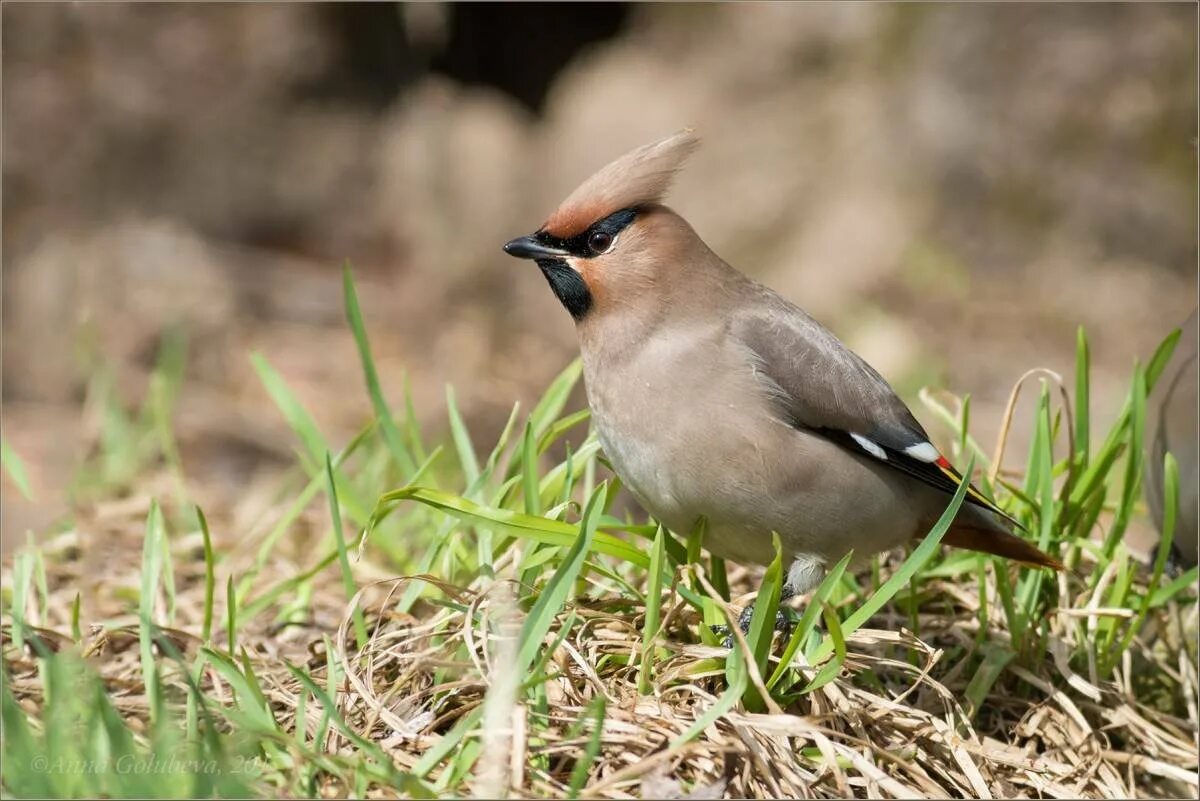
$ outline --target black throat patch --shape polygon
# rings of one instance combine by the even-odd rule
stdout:
[[[559,300],[576,321],[582,320],[593,306],[593,296],[584,279],[562,258],[538,258],[536,262]],[[638,209],[632,208],[617,211],[594,223],[586,230],[567,238],[557,237],[542,229],[533,235],[534,239],[543,245],[568,253],[577,258],[589,259],[599,254],[590,250],[589,239],[593,234],[602,233],[614,239],[637,217]]]
[[[538,266],[547,280],[553,292],[567,310],[576,321],[581,320],[593,306],[593,297],[583,278],[562,259],[558,258],[536,259]]]

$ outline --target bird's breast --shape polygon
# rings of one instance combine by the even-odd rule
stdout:
[[[708,513],[724,494],[730,481],[753,481],[761,467],[754,444],[763,425],[775,425],[745,362],[721,345],[718,332],[700,330],[647,339],[635,352],[618,359],[603,353],[584,353],[585,384],[600,443],[619,476],[650,513],[676,531],[687,531],[698,515]]]

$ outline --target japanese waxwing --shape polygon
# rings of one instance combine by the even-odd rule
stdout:
[[[536,232],[503,245],[508,255],[533,260],[576,323],[588,399],[599,440],[617,474],[649,513],[674,532],[687,535],[701,516],[707,519],[706,549],[736,562],[767,564],[774,558],[771,532],[778,532],[789,567],[783,595],[804,594],[818,584],[827,567],[853,549],[860,559],[925,535],[946,508],[962,477],[930,442],[929,436],[885,380],[816,320],[773,291],[749,279],[713,253],[683,218],[661,203],[672,178],[699,142],[689,129],[621,156],[581,184]],[[944,542],[1057,569],[1062,565],[1013,533],[997,508],[972,488]]]
[[[1182,568],[1197,565],[1197,537],[1198,489],[1200,485],[1198,470],[1198,418],[1200,411],[1197,401],[1197,368],[1199,327],[1195,309],[1182,327],[1181,336],[1171,357],[1148,399],[1146,428],[1147,456],[1145,484],[1145,496],[1157,528],[1162,531],[1164,506],[1164,459],[1167,452],[1172,453],[1177,463],[1179,475],[1178,502],[1172,552]]]

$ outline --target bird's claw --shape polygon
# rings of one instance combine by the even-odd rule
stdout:
[[[1175,578],[1181,575],[1187,569],[1186,564],[1176,544],[1173,542],[1164,565],[1164,572],[1168,577]]]
[[[789,634],[794,621],[782,607],[777,609],[774,630],[783,633],[785,637]],[[748,634],[753,615],[754,607],[752,603],[743,609],[738,618],[738,627],[744,635]],[[715,635],[725,635],[722,644],[724,648],[733,648],[734,638],[729,626],[721,624],[710,627]]]

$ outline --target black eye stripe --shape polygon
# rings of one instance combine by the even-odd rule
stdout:
[[[625,209],[614,213],[594,224],[584,231],[568,238],[555,237],[544,231],[537,232],[534,236],[541,244],[564,250],[574,256],[584,258],[590,258],[598,254],[592,251],[588,244],[589,239],[593,233],[605,233],[614,238],[637,217],[637,209]]]

